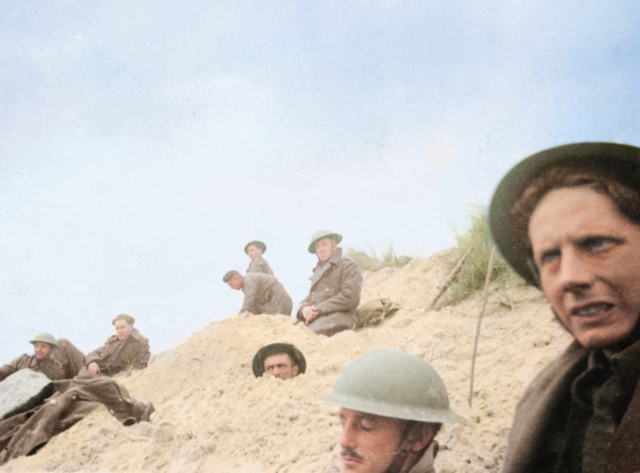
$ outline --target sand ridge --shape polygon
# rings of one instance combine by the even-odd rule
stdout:
[[[476,368],[473,407],[468,405],[471,356],[481,301],[478,295],[455,306],[426,310],[439,285],[455,262],[453,251],[443,251],[427,259],[415,259],[403,268],[390,268],[366,275],[361,303],[376,297],[387,297],[402,307],[379,327],[338,334],[331,338],[316,335],[290,317],[241,315],[209,324],[174,349],[154,356],[147,369],[119,379],[136,398],[153,401],[157,409],[150,422],[124,428],[103,407],[49,442],[36,455],[16,459],[0,468],[1,472],[220,472],[309,473],[322,472],[329,464],[339,428],[337,407],[320,400],[316,394],[330,390],[340,369],[348,361],[377,348],[397,348],[424,357],[436,367],[446,384],[453,410],[463,417],[460,423],[445,426],[437,436],[441,448],[435,462],[439,473],[468,472],[498,472],[504,459],[507,436],[516,403],[534,375],[569,345],[570,337],[560,329],[540,292],[530,287],[490,295],[482,325]],[[250,367],[253,356],[262,345],[274,342],[292,342],[305,354],[308,372],[286,382],[272,377],[254,378]]]

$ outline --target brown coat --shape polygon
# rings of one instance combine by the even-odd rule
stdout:
[[[296,317],[303,321],[302,310],[306,306],[315,305],[319,311],[319,317],[310,324],[309,328],[316,332],[330,336],[341,331],[353,328],[357,319],[356,310],[359,302],[363,284],[362,272],[353,260],[342,257],[342,249],[338,248],[337,250],[326,263],[318,262],[310,279],[311,283],[310,293],[301,303]]]
[[[274,275],[274,273],[270,266],[267,262],[262,256],[263,255],[258,255],[250,264],[246,272],[249,273],[263,273],[271,275]]]
[[[553,427],[558,412],[570,408],[562,402],[575,379],[584,369],[590,351],[574,342],[564,354],[538,375],[525,393],[516,410],[509,439],[503,473],[536,473],[540,471],[537,461],[543,440],[548,437],[548,433]],[[632,473],[640,471],[640,384],[638,382],[620,424],[615,431],[607,452],[607,462],[604,473]],[[640,364],[640,341],[623,351],[625,356],[629,356],[636,364]]]
[[[62,365],[50,355],[42,360],[37,360],[35,355],[30,355],[25,354],[0,368],[0,381],[19,370],[26,369],[30,369],[34,371],[42,373],[50,379],[55,380],[65,379],[65,372]]]
[[[248,273],[243,279],[244,300],[240,312],[248,312],[254,314],[274,314],[291,315],[292,309],[292,300],[282,285],[274,276],[263,273]]]
[[[148,339],[144,336],[140,334],[138,330],[133,328],[128,337],[123,340],[119,340],[116,335],[109,337],[104,346],[95,350],[87,355],[86,360],[86,367],[94,361],[100,366],[100,373],[107,376],[112,376],[124,370],[132,364],[135,369],[142,369],[146,367],[150,358],[150,351]]]
[[[85,364],[85,355],[69,341],[65,339],[57,339],[58,346],[52,353],[52,357],[60,362],[65,372],[65,379],[71,379],[78,374]]]

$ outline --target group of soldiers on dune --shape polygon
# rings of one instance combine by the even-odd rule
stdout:
[[[357,319],[356,310],[358,306],[363,285],[362,272],[355,262],[343,256],[343,251],[338,245],[342,239],[341,234],[327,230],[318,230],[313,234],[307,251],[317,256],[318,262],[313,270],[309,295],[300,304],[296,317],[316,333],[331,336],[341,331],[353,329]],[[282,285],[274,275],[270,266],[263,257],[267,247],[263,241],[255,240],[245,244],[245,252],[250,257],[251,262],[244,276],[235,270],[227,272],[222,280],[235,290],[242,290],[244,295],[241,313],[291,315],[293,306],[291,298]]]
[[[560,326],[571,334],[574,340],[562,355],[536,377],[517,406],[502,468],[505,473],[637,473],[640,467],[640,147],[612,143],[583,142],[548,149],[523,159],[506,174],[494,192],[488,213],[492,237],[504,258],[525,281],[543,292]],[[347,363],[336,377],[333,391],[319,396],[339,406],[340,428],[333,461],[325,472],[396,473],[432,473],[439,447],[435,438],[443,423],[457,422],[458,416],[451,410],[445,385],[436,370],[423,358],[398,350],[374,350]],[[42,333],[32,341],[36,355],[21,357],[0,370],[2,378],[23,367],[43,371],[47,376],[68,378],[54,398],[17,420],[13,438],[0,422],[0,463],[39,445],[29,442],[18,452],[10,443],[26,441],[18,432],[50,407],[70,402],[103,403],[125,424],[148,420],[154,406],[134,400],[109,377],[121,368],[128,338],[144,345],[146,339],[133,330],[133,319],[121,315],[114,320],[117,332],[102,349],[83,357],[71,344]],[[342,257],[341,235],[323,229],[313,236],[308,250],[318,256],[308,297],[303,300],[295,316],[314,332],[329,336],[355,327],[363,275],[353,261]],[[254,240],[244,247],[252,262],[245,276],[231,270],[223,278],[233,289],[244,290],[243,312],[291,315],[292,302],[262,256],[267,245]],[[305,358],[297,348],[287,342],[267,344],[255,354],[252,366],[255,377],[270,375],[287,381],[308,371]],[[146,358],[136,350],[137,369],[148,362],[148,345]],[[126,325],[127,332],[122,339],[117,324]]]

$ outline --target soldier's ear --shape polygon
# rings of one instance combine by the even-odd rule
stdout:
[[[299,367],[298,365],[294,365],[293,368],[294,377],[298,375],[299,373]]]
[[[434,437],[436,432],[436,428],[434,424],[420,424],[411,428],[401,446],[401,450],[413,453],[417,453],[423,450],[430,444]]]

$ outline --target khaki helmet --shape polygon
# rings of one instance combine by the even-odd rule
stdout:
[[[261,241],[257,240],[253,240],[246,244],[244,248],[244,252],[248,255],[248,247],[252,245],[256,246],[256,247],[261,249],[263,254],[266,252],[267,248],[265,243]]]
[[[57,341],[54,336],[49,333],[43,332],[35,336],[30,342],[30,343],[35,345],[36,342],[43,342],[48,344],[54,347],[57,347]]]
[[[514,166],[502,179],[495,190],[490,204],[488,217],[491,234],[501,254],[511,267],[531,285],[540,287],[539,277],[529,248],[525,247],[516,236],[511,226],[511,211],[512,207],[532,181],[543,172],[554,167],[573,167],[592,170],[612,178],[640,193],[640,149],[635,146],[603,142],[585,142],[571,144],[550,148],[527,157]]]
[[[298,366],[299,374],[304,374],[306,370],[306,360],[304,356],[294,345],[287,343],[272,343],[261,348],[255,355],[252,362],[252,369],[255,377],[261,377],[264,373],[264,361],[271,356],[283,353],[287,354],[290,358],[293,364]]]
[[[398,350],[375,350],[347,363],[336,378],[333,393],[320,394],[321,398],[348,409],[376,415],[399,419],[433,423],[455,422],[459,417],[449,408],[449,400],[443,381],[430,363],[420,357]]]
[[[329,230],[323,229],[315,232],[314,233],[311,238],[311,242],[308,248],[309,253],[315,254],[315,246],[317,242],[323,239],[328,238],[332,238],[337,244],[341,242],[342,238],[342,235]]]

